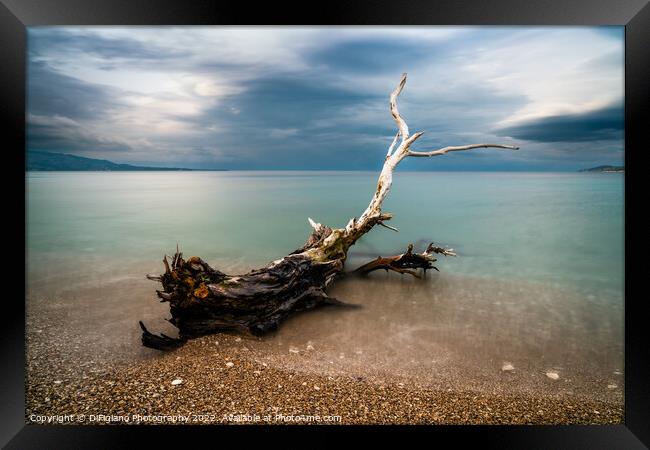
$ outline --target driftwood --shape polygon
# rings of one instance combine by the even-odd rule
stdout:
[[[433,262],[437,261],[432,255],[436,253],[448,256],[456,256],[453,250],[434,246],[432,242],[423,253],[413,253],[413,244],[409,244],[406,252],[399,255],[387,257],[379,257],[372,261],[357,268],[354,272],[362,275],[365,275],[376,270],[384,269],[388,272],[389,270],[403,274],[409,274],[417,278],[420,278],[415,269],[421,269],[424,275],[429,268],[438,271],[437,267],[433,266]]]
[[[164,350],[179,347],[189,338],[221,331],[234,331],[258,335],[277,329],[279,323],[293,313],[323,305],[347,305],[327,295],[327,288],[343,271],[348,251],[354,243],[377,224],[393,229],[384,223],[393,217],[390,213],[382,212],[381,207],[392,186],[392,175],[398,164],[407,157],[429,157],[443,155],[449,152],[491,147],[517,150],[515,146],[492,144],[479,144],[444,148],[428,151],[413,151],[409,148],[424,133],[420,132],[411,134],[397,107],[397,100],[407,80],[404,73],[399,83],[390,96],[390,110],[398,130],[387,152],[374,194],[366,210],[357,218],[351,218],[344,228],[331,228],[307,218],[314,231],[302,247],[260,269],[241,275],[228,275],[213,268],[196,256],[185,260],[178,249],[170,262],[164,257],[165,274],[149,279],[161,282],[163,289],[156,292],[162,302],[169,302],[172,318],[168,320],[179,329],[179,338],[151,334],[141,321],[142,341],[145,346]],[[412,254],[412,250],[387,263],[371,262],[378,268],[401,271],[411,270],[407,262],[422,259],[418,267],[428,269],[432,261],[431,254],[452,251],[431,246],[422,254]]]

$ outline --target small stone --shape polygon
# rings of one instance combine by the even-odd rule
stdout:
[[[616,389],[618,386],[615,384],[608,384],[607,387],[609,389]]]
[[[502,366],[502,371],[506,371],[507,372],[512,371],[515,369],[513,365],[512,364],[508,362],[504,362],[504,363]]]
[[[302,386],[306,386],[307,384],[308,383],[304,382],[303,381]]]
[[[295,354],[299,353],[299,350],[298,349],[294,347],[290,347],[289,350],[290,353],[294,353]]]
[[[240,336],[239,338],[238,336],[235,340],[235,342],[240,342],[241,340]]]
[[[183,381],[182,379],[176,379],[172,381],[171,384],[175,386],[175,385],[179,385],[184,382]]]
[[[151,396],[155,398],[160,396],[160,394],[158,393],[153,393],[155,394],[151,394],[153,395]]]
[[[257,370],[253,372],[255,375],[260,375],[261,373],[261,371]]]
[[[310,342],[308,342],[306,347],[306,351],[307,350],[309,351],[314,350],[313,344]]]
[[[319,389],[320,391],[320,387],[316,385],[314,385],[314,389],[318,391]]]
[[[546,374],[547,377],[553,380],[557,380],[560,378],[558,374],[555,372],[551,371],[547,371]]]
[[[234,366],[234,363],[230,361],[226,362],[226,367],[230,367],[229,368]]]
[[[62,381],[60,380],[56,380],[55,379],[54,384],[58,384],[57,385],[62,383]]]

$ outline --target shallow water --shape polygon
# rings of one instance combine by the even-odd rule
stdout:
[[[443,274],[430,276],[426,282],[391,274],[376,273],[365,279],[351,279],[340,282],[332,291],[333,295],[362,306],[354,311],[332,308],[317,314],[303,314],[291,320],[272,338],[264,340],[266,345],[281,354],[280,363],[296,370],[369,377],[379,381],[396,378],[430,387],[505,390],[543,391],[606,395],[613,385],[622,388],[622,305],[612,303],[610,298],[574,290],[551,288],[543,284],[517,282]],[[546,376],[547,371],[560,375],[559,383]],[[508,363],[513,369],[509,371],[502,370]]]
[[[460,256],[438,260],[439,273],[431,273],[422,281],[395,274],[376,273],[365,279],[350,278],[335,284],[331,295],[364,306],[355,310],[329,308],[302,314],[289,320],[276,334],[250,344],[273,353],[275,363],[299,370],[382,378],[395,377],[433,386],[472,385],[482,388],[550,389],[546,371],[556,371],[561,378],[551,388],[578,391],[622,387],[623,345],[623,175],[615,174],[479,173],[400,173],[384,209],[395,214],[391,225],[400,228],[399,234],[383,228],[374,230],[354,247],[347,265],[351,268],[379,255],[401,253],[410,241],[420,250],[430,241],[454,247]],[[83,360],[82,366],[98,370],[123,362],[157,357],[157,352],[140,347],[137,320],[143,319],[151,329],[170,332],[168,306],[155,300],[156,284],[143,278],[145,273],[159,273],[163,253],[172,253],[178,241],[185,255],[198,255],[225,272],[238,273],[264,264],[302,245],[309,232],[306,216],[331,226],[342,226],[365,208],[376,181],[375,172],[181,172],[177,173],[30,173],[27,177],[27,296],[28,334],[46,334],[55,341],[61,361]],[[512,364],[514,371],[502,371],[503,364]]]

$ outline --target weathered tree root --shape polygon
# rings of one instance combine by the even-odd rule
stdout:
[[[323,262],[315,261],[300,254],[292,254],[264,268],[239,276],[231,276],[214,269],[198,257],[191,257],[186,262],[178,251],[169,263],[166,255],[163,260],[166,272],[158,277],[147,276],[151,280],[161,281],[163,289],[156,291],[161,302],[169,302],[172,316],[169,322],[178,328],[180,338],[176,339],[163,335],[157,336],[149,332],[140,321],[143,332],[142,343],[147,347],[165,350],[179,347],[190,338],[221,331],[232,331],[253,335],[260,335],[277,329],[280,322],[291,314],[321,305],[353,306],[325,294],[325,288],[342,269],[342,263],[338,260]]]
[[[406,252],[399,255],[387,257],[380,257],[355,269],[354,273],[365,275],[376,270],[384,269],[386,272],[391,271],[397,272],[401,274],[409,274],[417,278],[421,278],[416,270],[421,268],[424,275],[428,269],[440,270],[436,267],[432,265],[437,259],[433,258],[434,253],[442,254],[446,256],[456,256],[453,250],[434,246],[432,242],[423,253],[413,253],[413,244],[409,244]]]
[[[398,130],[387,152],[374,195],[365,211],[357,218],[351,218],[344,228],[331,228],[307,219],[314,230],[302,247],[264,267],[239,276],[229,275],[212,268],[198,257],[192,257],[185,261],[178,248],[170,264],[164,256],[165,273],[159,276],[148,276],[148,278],[162,283],[163,289],[156,292],[162,302],[169,302],[172,317],[169,321],[179,329],[179,339],[163,335],[152,335],[141,322],[143,346],[165,350],[175,348],[183,344],[189,338],[221,331],[234,331],[258,335],[277,329],[279,323],[293,313],[329,304],[346,305],[328,296],[325,290],[343,271],[349,248],[377,224],[398,231],[384,223],[392,218],[391,214],[382,212],[381,206],[391,189],[394,169],[405,157],[434,157],[450,152],[492,147],[516,150],[515,146],[495,144],[478,144],[450,147],[421,152],[411,151],[410,147],[423,133],[419,132],[411,134],[397,107],[397,99],[406,84],[406,74],[403,74],[399,83],[390,96],[390,111]],[[430,246],[423,254],[412,254],[411,250],[393,260],[382,263],[372,262],[376,267],[416,275],[411,269],[418,267],[425,269],[425,260],[433,253],[451,254],[449,250]]]
[[[144,346],[161,350],[172,350],[177,348],[181,346],[186,342],[186,338],[172,338],[162,333],[158,336],[153,334],[149,332],[141,320],[139,324],[143,331],[142,342]]]

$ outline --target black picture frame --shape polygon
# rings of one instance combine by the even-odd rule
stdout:
[[[644,152],[650,151],[643,137],[647,127],[650,95],[650,7],[647,0],[540,0],[533,2],[514,0],[451,1],[446,2],[366,0],[353,3],[339,0],[311,4],[302,8],[271,3],[257,5],[231,1],[111,0],[0,0],[0,87],[2,94],[0,110],[4,133],[3,157],[11,177],[3,177],[5,197],[15,198],[4,241],[11,241],[17,247],[8,262],[8,250],[2,254],[3,272],[20,280],[26,273],[20,274],[21,236],[25,236],[24,224],[15,218],[24,208],[24,197],[18,196],[16,186],[24,186],[26,39],[26,27],[36,25],[427,25],[624,25],[626,29],[625,88],[625,203],[626,242],[625,247],[625,424],[612,426],[452,426],[371,428],[377,436],[397,430],[431,434],[426,440],[453,439],[456,446],[471,441],[482,446],[505,448],[645,448],[650,445],[650,380],[648,334],[644,313],[644,287],[640,285],[643,265],[632,262],[645,256],[640,240],[646,231],[642,208],[634,207],[633,197],[644,193]],[[134,436],[165,441],[169,446],[176,438],[188,442],[185,426],[138,427],[26,425],[24,413],[25,400],[24,309],[24,290],[19,289],[10,295],[5,291],[2,308],[2,339],[0,344],[3,366],[0,387],[0,443],[8,448],[115,448],[131,444]],[[226,434],[236,433],[241,440],[260,427],[193,427],[191,432],[218,444]],[[273,433],[286,433],[288,428],[278,426],[262,428],[266,439],[274,439]],[[327,428],[329,436],[347,435],[351,427]]]

